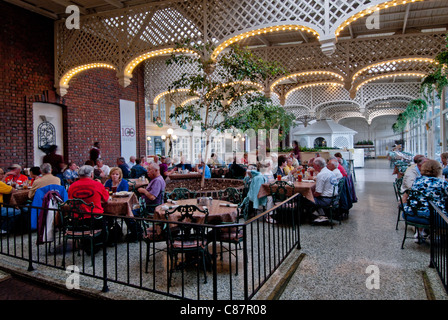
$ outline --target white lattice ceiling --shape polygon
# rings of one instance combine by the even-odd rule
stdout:
[[[244,33],[276,27],[275,32],[261,32],[236,40],[249,47],[263,59],[280,61],[290,73],[298,76],[281,80],[271,79],[269,85],[276,101],[305,121],[320,114],[336,119],[363,116],[370,122],[375,116],[387,113],[394,114],[403,106],[392,99],[400,95],[409,99],[418,95],[418,82],[431,68],[431,60],[444,46],[445,33],[448,26],[448,0],[442,0],[388,0],[347,0],[343,1],[311,0],[188,0],[4,0],[56,20],[56,81],[61,89],[62,78],[73,70],[77,72],[93,67],[106,67],[115,69],[122,85],[127,85],[133,76],[125,73],[131,62],[147,53],[172,47],[175,42],[186,37],[197,37],[201,39],[213,39],[217,45]],[[164,54],[160,53],[137,60],[137,64],[145,60],[146,94],[149,101],[167,90],[168,86],[182,72],[164,65]],[[78,33],[64,27],[63,19],[68,16],[65,10],[68,5],[78,5],[82,16],[82,27]],[[374,25],[368,25],[372,16],[360,14],[372,7],[381,7]],[[294,29],[299,24],[303,29]],[[382,96],[381,103],[375,101]],[[291,27],[282,30],[286,24]],[[333,84],[323,85],[325,81]]]

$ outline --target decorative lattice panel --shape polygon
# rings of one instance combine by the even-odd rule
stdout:
[[[336,136],[338,137],[333,137],[333,147],[340,148],[350,148],[351,146],[347,138],[348,137],[340,136]]]
[[[281,82],[272,90],[279,95],[272,95],[275,101],[286,106],[307,106],[312,117],[318,105],[327,106],[327,102],[352,101],[364,109],[372,99],[382,96],[391,97],[395,95],[418,97],[418,83],[399,83],[389,84],[367,83],[356,91],[357,85],[374,76],[400,72],[428,72],[430,65],[426,62],[411,61],[396,63],[390,61],[405,58],[434,58],[445,46],[445,32],[399,34],[374,38],[362,38],[336,41],[334,33],[344,21],[370,6],[388,2],[384,0],[349,0],[341,1],[309,0],[286,0],[282,1],[262,0],[230,0],[226,1],[212,0],[181,0],[152,2],[99,14],[82,16],[79,30],[66,28],[63,20],[56,23],[55,54],[55,77],[59,87],[59,80],[71,70],[82,71],[79,67],[96,63],[103,63],[116,70],[120,83],[125,86],[131,80],[125,69],[134,59],[150,52],[173,47],[176,42],[186,38],[204,41],[211,40],[218,45],[229,39],[248,31],[275,26],[290,25],[301,25],[316,30],[320,35],[302,38],[299,31],[290,31],[291,36],[304,41],[293,45],[271,46],[253,49],[255,54],[269,61],[278,61],[285,66],[290,74],[308,71],[325,71],[342,75],[342,80],[326,74],[315,74]],[[169,85],[185,71],[174,66],[167,67],[164,63],[164,57],[146,57],[145,76],[145,95],[150,104],[156,96],[167,90]],[[284,100],[288,92],[297,86],[332,80],[344,86],[330,86],[308,87],[293,92]],[[340,116],[357,113],[354,111],[333,107],[324,112],[335,119]],[[335,51],[330,55],[324,54],[321,41],[335,41]],[[271,79],[265,85],[267,90],[280,79]]]

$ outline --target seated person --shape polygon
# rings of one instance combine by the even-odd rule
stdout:
[[[336,157],[331,157],[328,162],[327,164],[327,168],[335,174],[338,181],[342,178],[343,178],[343,176],[339,168],[343,166],[341,165],[340,167],[338,157],[337,159]]]
[[[146,176],[147,172],[147,171],[141,164],[141,159],[135,159],[135,165],[131,168],[130,173],[130,178],[139,178],[142,176]]]
[[[123,178],[128,179],[130,175],[130,173],[129,169],[127,165],[124,157],[120,157],[118,158],[117,159],[117,165],[122,171]]]
[[[78,171],[79,179],[70,185],[68,192],[68,199],[81,199],[87,203],[93,203],[94,205],[93,213],[104,213],[104,210],[102,206],[102,202],[107,202],[109,199],[109,194],[105,187],[99,182],[93,179],[94,177],[94,167],[87,165],[83,165]],[[89,218],[91,217],[85,214],[84,218]],[[102,228],[102,223],[96,227]],[[87,207],[85,211],[90,211]]]
[[[104,177],[108,177],[110,173],[110,167],[104,163],[103,159],[98,159],[96,160],[96,164],[94,167],[95,170],[100,170],[99,177],[104,178]]]
[[[23,185],[24,182],[28,180],[28,177],[21,173],[22,169],[21,165],[16,164],[14,164],[8,168],[10,170],[5,174],[4,181],[5,183],[9,185],[15,184],[18,185]]]
[[[174,169],[177,169],[177,171],[183,170],[187,170],[192,171],[192,167],[191,164],[187,163],[186,162],[185,156],[182,156],[181,159],[180,163],[176,165]]]
[[[229,170],[231,174],[232,177],[235,178],[244,177],[246,174],[246,169],[239,164],[236,163],[236,158],[235,156],[233,163],[229,166]]]
[[[419,222],[429,224],[430,214],[429,204],[428,201],[430,200],[445,213],[446,207],[446,202],[448,199],[448,182],[443,179],[439,179],[440,173],[442,170],[442,166],[437,160],[426,160],[421,166],[420,170],[421,176],[417,176],[410,190],[415,190],[420,192],[420,196],[416,199],[410,195],[404,204],[404,210],[407,215],[406,220],[413,222]],[[414,236],[417,243],[421,238],[425,239],[428,235],[423,228],[419,228]],[[418,208],[416,213],[411,209],[417,205],[417,201],[422,205]]]
[[[129,191],[129,183],[124,179],[123,178],[123,174],[121,169],[117,167],[110,168],[110,172],[109,176],[111,178],[107,180],[104,185],[107,190],[110,191],[114,192]]]
[[[326,163],[325,159],[321,157],[314,158],[313,165],[314,171],[316,175],[316,185],[315,190],[313,194],[314,198],[314,203],[304,198],[304,206],[309,213],[314,213],[317,209],[317,218],[313,221],[318,222],[328,221],[328,219],[322,209],[322,208],[330,205],[333,195],[334,184],[337,184],[337,179],[335,174],[326,167]]]
[[[77,173],[78,167],[75,162],[70,162],[65,170],[64,169],[63,176],[64,178],[68,183],[69,184],[73,183],[75,180],[79,178],[78,171]]]
[[[28,198],[31,199],[33,198],[37,189],[45,186],[53,184],[57,185],[61,185],[61,180],[57,177],[52,174],[53,168],[52,170],[52,166],[48,163],[43,163],[40,167],[41,174],[40,178],[35,180],[28,193]]]
[[[206,165],[205,164],[203,160],[200,165],[196,165],[196,172],[198,172],[202,174],[204,166],[205,168],[205,173],[204,178],[206,179],[210,179],[211,177],[211,172],[210,168]]]
[[[105,212],[102,204],[104,202],[108,202],[109,198],[109,193],[103,185],[98,181],[94,180],[94,170],[93,166],[88,165],[84,165],[78,169],[79,179],[70,185],[68,192],[68,199],[80,199],[87,203],[93,203],[94,207],[92,212],[100,214]],[[84,225],[88,225],[95,229],[103,229],[103,223],[102,219],[95,219],[91,220],[92,218],[90,214],[85,214],[80,217],[75,213],[74,218],[83,219]],[[83,241],[81,244],[84,250],[90,255],[90,241]],[[85,212],[90,212],[90,208],[82,206],[81,207]],[[94,246],[94,252],[96,252],[101,248],[98,246]],[[95,241],[101,241],[99,237],[95,237]],[[112,225],[112,223],[108,223],[108,226]],[[111,229],[109,228],[109,235]]]
[[[287,175],[285,168],[286,168],[287,164],[287,159],[285,156],[281,155],[278,158],[278,164],[277,171],[274,176],[276,177],[279,175],[282,177]]]
[[[287,157],[287,162],[285,167],[283,168],[285,175],[293,174],[294,173],[293,160],[291,157]]]
[[[10,232],[14,227],[14,223],[17,217],[21,212],[20,210],[11,207],[7,207],[3,206],[3,196],[6,194],[10,194],[15,191],[13,187],[9,185],[0,180],[0,196],[1,216],[1,220],[0,233],[2,234]]]
[[[29,184],[31,187],[36,179],[40,178],[41,174],[41,172],[40,167],[35,167],[37,166],[30,168],[30,176],[31,180],[30,180]]]
[[[145,188],[142,187],[138,189],[138,191],[144,199],[148,207],[148,212],[153,213],[156,205],[162,204],[164,199],[163,200],[165,188],[166,186],[165,181],[160,174],[160,165],[153,163],[148,166],[148,176],[150,179],[149,185]]]

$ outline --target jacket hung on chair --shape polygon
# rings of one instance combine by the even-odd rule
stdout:
[[[55,191],[59,192],[59,194],[63,201],[67,201],[68,197],[67,191],[64,186],[52,184],[53,185],[48,185],[44,187],[37,189],[35,194],[31,205],[32,207],[30,212],[31,216],[31,230],[36,230],[37,228],[37,218],[40,210],[34,207],[42,207],[43,201],[46,194],[50,191]]]
[[[54,240],[54,229],[58,215],[57,208],[58,210],[58,204],[64,202],[62,197],[59,192],[54,190],[50,190],[44,196],[42,204],[42,208],[39,213],[37,223],[37,236],[36,244],[42,244],[46,242],[50,242]]]

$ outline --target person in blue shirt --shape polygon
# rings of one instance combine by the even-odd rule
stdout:
[[[206,179],[210,179],[211,177],[211,172],[210,168],[206,165],[205,164],[203,160],[200,165],[196,165],[196,171],[202,174],[202,171],[205,165],[205,174],[204,178]]]
[[[129,191],[129,186],[128,182],[124,179],[123,178],[123,174],[121,169],[117,167],[112,167],[109,174],[110,179],[105,182],[104,186],[110,191],[116,192],[125,191]]]
[[[123,178],[128,179],[130,175],[130,171],[129,168],[126,163],[125,158],[121,157],[120,156],[117,160],[117,165],[122,171]]]

